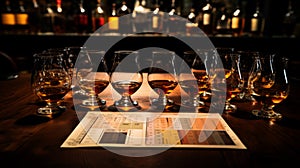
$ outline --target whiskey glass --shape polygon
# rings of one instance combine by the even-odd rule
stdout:
[[[235,53],[240,55],[240,56],[238,64],[239,71],[241,79],[240,84],[240,85],[242,89],[240,93],[234,98],[237,100],[243,102],[256,102],[255,98],[251,94],[253,86],[252,88],[251,84],[253,83],[249,83],[249,78],[250,74],[254,67],[256,62],[254,61],[261,57],[261,53],[257,51],[244,50],[235,51],[237,52]]]
[[[181,102],[181,107],[186,108],[194,108],[198,107],[200,102],[199,101],[198,87],[197,80],[193,74],[191,69],[196,56],[195,52],[191,50],[189,51],[185,51],[183,54],[178,74],[178,82],[181,89],[187,94],[187,98],[182,99]]]
[[[82,50],[86,49],[85,47],[77,46],[68,46],[63,49],[65,55],[66,63],[69,74],[71,78],[72,83],[71,87],[73,92],[73,96],[88,96],[88,93],[87,93],[76,84],[77,83],[76,72],[76,66],[75,66],[78,56],[81,51]]]
[[[70,86],[71,84],[70,77],[67,70],[64,59],[64,55],[62,53],[47,51],[40,53],[34,54],[34,65],[32,74],[31,79],[31,83],[34,94],[39,97],[40,101],[41,100],[47,103],[45,107],[38,108],[37,113],[38,115],[51,117],[59,114],[64,111],[66,107],[61,104],[65,95],[70,91]]]
[[[252,95],[261,103],[262,107],[260,110],[253,110],[251,113],[260,118],[275,120],[280,120],[283,116],[278,112],[274,111],[274,107],[285,99],[286,99],[289,93],[290,86],[289,81],[287,75],[287,70],[288,58],[284,57],[279,59],[279,63],[277,64],[274,62],[275,54],[268,54],[268,55],[257,60],[249,79],[253,86],[253,90]]]
[[[174,60],[175,60],[175,52],[171,51],[163,50],[152,51],[152,62],[148,72],[147,80],[151,88],[158,94],[158,98],[151,100],[151,106],[155,107],[158,110],[171,111],[175,111],[177,106],[173,100],[169,98],[169,94],[175,89],[178,84],[178,75],[176,71]]]
[[[240,83],[241,79],[239,73],[240,75],[239,69],[240,55],[234,53],[234,48],[221,47],[217,47],[216,49],[221,59],[223,65],[225,76],[225,81],[220,81],[226,83],[226,98],[224,110],[225,113],[235,112],[237,109],[236,105],[230,103],[230,100],[239,94],[241,90]]]
[[[113,105],[109,107],[109,110],[116,111],[137,111],[141,109],[137,100],[132,100],[131,95],[132,95],[139,89],[142,84],[143,80],[143,76],[140,70],[139,59],[139,54],[137,51],[125,50],[118,50],[120,51],[115,51],[114,56],[115,54],[114,59],[110,76],[110,82],[115,91],[116,91],[121,95],[120,99],[115,101]]]
[[[193,63],[191,68],[192,72],[195,77],[196,78],[198,87],[199,105],[198,107],[199,111],[208,112],[207,108],[209,103],[211,103],[212,91],[212,83],[216,76],[216,68],[214,63],[213,62],[215,59],[215,50],[211,49],[198,49],[195,53],[196,55]]]
[[[106,107],[106,102],[105,100],[100,98],[99,95],[102,91],[106,89],[109,84],[110,77],[109,74],[108,68],[106,63],[106,59],[104,58],[105,52],[105,51],[86,49],[80,51],[76,64],[76,78],[78,86],[88,94],[88,98],[83,100],[82,99],[81,107],[92,110],[98,109],[98,108],[102,109]]]

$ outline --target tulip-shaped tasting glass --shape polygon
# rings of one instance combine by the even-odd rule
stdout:
[[[38,96],[40,100],[45,101],[47,105],[38,109],[37,114],[43,116],[48,116],[50,117],[58,114],[65,110],[65,106],[62,106],[61,103],[63,100],[63,98],[70,90],[71,81],[65,64],[64,55],[59,52],[43,51],[45,52],[34,54],[34,64],[31,81],[32,87],[34,94]]]
[[[239,62],[239,70],[241,79],[241,83],[240,83],[242,90],[235,98],[236,99],[243,102],[255,102],[255,100],[251,94],[253,86],[252,88],[251,84],[253,83],[249,83],[249,77],[252,70],[256,62],[255,61],[260,58],[261,54],[260,52],[256,51],[242,50],[236,51],[236,53],[240,55]]]
[[[251,82],[253,87],[252,90],[253,90],[252,94],[255,98],[258,101],[262,104],[262,108],[259,110],[253,110],[252,112],[256,117],[267,119],[278,120],[282,118],[281,114],[273,110],[274,107],[285,99],[286,99],[289,93],[290,84],[287,75],[287,70],[288,58],[285,57],[281,58],[276,58],[280,60],[278,64],[274,62],[274,54],[268,54],[268,55],[257,60],[249,79],[249,82]]]
[[[196,56],[197,56],[195,52],[192,50],[188,51],[185,51],[183,54],[182,61],[181,59],[178,75],[178,80],[180,87],[183,91],[187,93],[187,98],[182,99],[181,102],[181,108],[197,108],[200,104],[200,100],[198,92],[198,85],[197,80],[192,72],[192,66]]]
[[[110,78],[108,69],[105,58],[104,59],[105,51],[86,49],[84,49],[80,51],[76,64],[76,77],[77,83],[81,89],[83,89],[87,94],[88,92],[88,99],[86,99],[82,100],[82,101],[81,107],[88,108],[86,109],[94,110],[99,108],[101,109],[105,108],[106,102],[106,101],[102,99],[98,96],[109,84]]]
[[[159,96],[158,98],[151,101],[151,105],[159,109],[166,111],[175,111],[177,106],[174,102],[173,100],[169,99],[169,94],[175,89],[178,84],[178,78],[174,62],[175,58],[175,52],[163,50],[152,51],[152,61],[151,66],[149,69],[147,79],[150,86],[158,95]]]
[[[131,95],[132,95],[139,89],[142,84],[143,80],[143,76],[140,70],[139,61],[139,54],[137,51],[125,50],[118,50],[120,51],[115,51],[114,55],[115,54],[111,72],[111,76],[110,81],[113,88],[120,94],[121,94],[121,99],[115,101],[113,105],[109,107],[110,110],[115,111],[137,111],[141,109],[137,101],[132,100]]]
[[[217,75],[216,66],[217,57],[216,50],[212,49],[198,49],[195,54],[197,55],[194,60],[191,68],[192,72],[195,77],[197,81],[198,87],[198,95],[200,99],[198,108],[200,112],[207,112],[211,102],[212,94],[212,83]]]
[[[226,92],[226,100],[224,110],[225,113],[235,112],[237,109],[236,105],[230,103],[230,100],[235,97],[241,92],[241,86],[240,84],[241,80],[239,64],[240,64],[240,55],[235,53],[234,52],[234,48],[219,48],[221,47],[217,48],[216,49],[221,59],[223,66],[225,74]]]

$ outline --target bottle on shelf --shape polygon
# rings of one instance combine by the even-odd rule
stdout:
[[[132,16],[134,23],[134,32],[136,32],[140,33],[149,31],[149,19],[150,19],[147,14],[149,11],[150,13],[150,9],[146,7],[147,3],[146,0],[136,0],[132,14]]]
[[[63,8],[62,7],[62,0],[56,0],[56,9],[54,13],[54,33],[65,33],[66,27],[66,20]]]
[[[289,0],[288,5],[287,11],[284,16],[282,24],[282,31],[283,35],[288,36],[292,36],[294,33],[295,28],[296,24],[296,16],[293,9],[292,5],[292,1],[290,0]]]
[[[213,13],[216,9],[214,6],[214,9],[210,1],[211,0],[206,0],[206,2],[203,8],[202,9],[202,23],[199,24],[199,25],[203,32],[207,34],[207,35],[211,35],[212,34],[213,24]]]
[[[20,0],[18,4],[18,7],[15,13],[16,27],[16,32],[19,33],[28,33],[29,29],[29,14],[27,9],[25,8],[24,3],[22,0]]]
[[[106,23],[106,19],[104,10],[103,9],[101,0],[97,0],[97,4],[96,8],[92,11],[92,23],[93,31],[95,31]]]
[[[128,14],[131,14],[131,10],[127,5],[126,1],[124,0],[122,2],[122,3],[121,7],[117,9],[117,13],[118,17],[121,17]]]
[[[32,0],[32,1],[29,13],[29,21],[28,19],[29,25],[29,29],[30,33],[36,34],[40,32],[41,15],[40,6],[37,1],[38,0]]]
[[[41,33],[54,33],[54,21],[55,15],[50,2],[49,0],[47,1],[41,1],[41,3],[40,3],[42,7],[41,16],[42,14],[41,19]]]
[[[242,36],[244,31],[245,25],[245,12],[244,4],[241,4],[241,0],[238,0],[238,1],[237,5],[232,14],[231,25],[231,29],[233,37]]]
[[[89,26],[87,10],[84,8],[83,4],[84,4],[83,0],[80,0],[78,4],[78,7],[76,11],[74,19],[75,25],[77,29],[76,32],[81,34],[82,33],[87,33],[88,31],[88,26]]]
[[[154,10],[152,11],[151,22],[151,28],[153,32],[160,32],[162,30],[163,26],[163,14],[161,14],[160,7],[158,1],[159,0],[156,0],[154,7]]]
[[[3,32],[10,33],[14,32],[14,30],[16,23],[15,14],[12,8],[11,3],[9,0],[6,0],[4,5],[1,11],[1,29]]]
[[[198,28],[198,22],[196,21],[196,17],[195,10],[196,9],[192,8],[191,7],[190,12],[187,17],[188,22],[186,24],[186,31],[187,35],[191,35],[196,33]]]
[[[217,15],[216,20],[216,25],[214,34],[219,35],[231,35],[230,30],[231,19],[228,12],[227,13],[227,9],[226,6],[222,6],[220,9],[220,13]]]
[[[180,17],[178,16],[181,16],[181,10],[179,5],[177,3],[176,5],[176,0],[172,0],[171,3],[171,9],[168,14],[167,27],[168,27],[167,32],[170,33],[181,33],[185,32],[185,28],[186,24],[185,19],[183,19]]]
[[[256,4],[256,9],[254,13],[253,13],[251,17],[250,30],[250,34],[253,36],[262,36],[264,31],[265,23],[265,18],[261,11],[260,4],[258,0]]]
[[[119,33],[124,34],[132,33],[133,31],[132,19],[131,15],[132,13],[131,9],[127,6],[127,4],[125,0],[123,0],[122,3],[122,4],[117,10],[117,16],[119,17],[118,22],[119,20]]]
[[[116,3],[112,3],[112,9],[110,15],[108,17],[108,27],[109,31],[118,31],[119,29],[119,22],[116,9]]]

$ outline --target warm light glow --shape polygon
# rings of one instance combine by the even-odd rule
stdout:
[[[224,14],[221,16],[221,20],[225,20],[226,18],[226,16]]]
[[[195,17],[195,14],[193,13],[191,13],[188,15],[188,19],[191,19]]]
[[[124,4],[121,8],[122,11],[126,11],[127,10],[127,6],[125,5]]]
[[[104,12],[100,6],[98,7],[97,8],[97,12],[100,13],[104,13]]]
[[[240,10],[238,8],[235,12],[234,10],[233,16],[238,16],[240,12]]]
[[[61,7],[57,7],[57,12],[60,13],[62,12],[62,8]]]
[[[85,12],[85,9],[82,7],[80,7],[80,12],[83,13]]]
[[[210,6],[212,5],[208,4],[202,8],[204,11],[208,10],[212,7]]]
[[[158,14],[159,12],[159,8],[156,8],[153,12],[154,14]]]
[[[171,16],[175,14],[175,9],[173,9],[169,12],[169,16],[170,14]]]

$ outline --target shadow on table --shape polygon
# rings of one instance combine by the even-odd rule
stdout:
[[[24,116],[26,117],[21,118],[18,120],[16,122],[17,125],[35,125],[47,122],[51,120],[53,118],[48,117],[44,117],[32,114],[33,115]]]
[[[284,116],[283,117],[280,121],[276,121],[277,124],[281,126],[287,127],[293,129],[298,129],[296,130],[300,129],[300,120]]]

